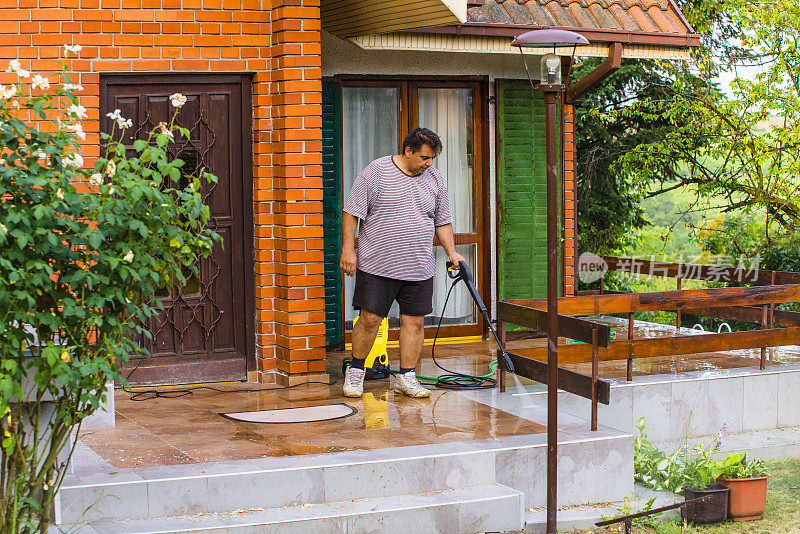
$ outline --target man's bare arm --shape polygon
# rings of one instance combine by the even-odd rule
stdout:
[[[466,259],[458,253],[455,246],[452,224],[446,224],[448,225],[437,226],[435,230],[436,235],[438,238],[450,261],[454,264],[455,268],[458,268],[460,261],[464,261]]]
[[[352,276],[355,274],[357,263],[357,256],[355,250],[355,236],[358,224],[358,218],[346,212],[343,212],[342,223],[342,244],[340,260],[340,267],[347,275]]]

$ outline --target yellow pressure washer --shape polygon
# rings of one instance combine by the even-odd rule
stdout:
[[[390,375],[390,370],[387,350],[389,329],[388,318],[384,318],[380,325],[373,345],[365,360],[365,380],[375,380],[388,378]],[[342,372],[344,376],[347,367],[349,366],[350,358],[344,358],[342,362]],[[353,321],[354,326],[356,324],[360,316],[356,316]]]

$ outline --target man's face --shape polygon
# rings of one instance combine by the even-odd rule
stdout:
[[[436,156],[435,151],[427,145],[422,145],[421,149],[415,153],[411,151],[410,147],[405,147],[405,153],[411,173],[415,175],[420,174],[429,168],[433,164],[433,160]]]

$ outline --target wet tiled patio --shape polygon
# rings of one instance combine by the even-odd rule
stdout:
[[[341,395],[341,378],[334,385],[309,384],[287,389],[243,383],[214,384],[219,391],[198,388],[190,395],[174,398],[161,398],[138,402],[131,399],[131,393],[116,390],[116,428],[83,430],[80,440],[104,460],[117,468],[188,464],[366,449],[445,443],[543,433],[542,421],[526,419],[472,399],[458,392],[434,389],[430,399],[413,399],[392,393],[388,380],[367,381],[363,399],[347,399]],[[756,366],[761,352],[755,349],[748,351],[640,359],[635,360],[634,375],[650,374],[671,375],[692,371]],[[221,412],[264,410],[341,403],[356,407],[357,413],[345,419],[301,424],[261,424],[232,421],[219,416]],[[485,374],[493,354],[494,343],[436,345],[438,363],[450,369],[473,374]],[[769,363],[800,363],[800,350],[797,346],[768,350]],[[636,324],[635,337],[674,336],[675,328]],[[601,378],[625,377],[625,360],[600,363]],[[430,358],[430,348],[426,346],[420,372],[429,375],[441,374]],[[329,371],[334,378],[340,377],[340,365],[344,352],[329,353]],[[544,345],[543,339],[523,339],[509,342],[510,349]],[[626,326],[615,323],[617,339],[625,339]],[[589,363],[572,366],[580,372],[590,372]],[[397,349],[389,349],[390,360],[395,361]]]
[[[341,394],[341,379],[332,385],[310,384],[284,389],[241,383],[215,384],[223,392],[200,389],[189,395],[176,398],[159,398],[139,402],[131,400],[131,393],[116,390],[116,427],[82,431],[81,441],[106,461],[120,468],[250,459],[266,457],[455,442],[545,432],[544,426],[471,400],[455,392],[435,389],[430,399],[414,399],[393,393],[387,380],[367,381],[362,399],[347,399]],[[353,416],[342,419],[310,423],[280,424],[262,424],[233,421],[221,417],[219,413],[322,405],[345,402],[358,410]],[[258,391],[235,391],[243,389]]]

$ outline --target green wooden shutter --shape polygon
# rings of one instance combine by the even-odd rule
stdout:
[[[323,231],[325,298],[325,329],[327,345],[339,345],[342,341],[343,324],[342,295],[342,277],[339,265],[341,234],[341,205],[342,173],[341,150],[342,150],[340,85],[335,82],[324,81],[322,88],[322,127],[323,147],[322,151],[323,199]]]
[[[520,298],[545,298],[547,285],[546,180],[545,112],[541,93],[532,91],[528,81],[504,80],[498,82],[498,124],[499,146],[498,171],[499,216],[498,237],[498,293],[500,300]],[[559,218],[559,236],[561,223]]]

